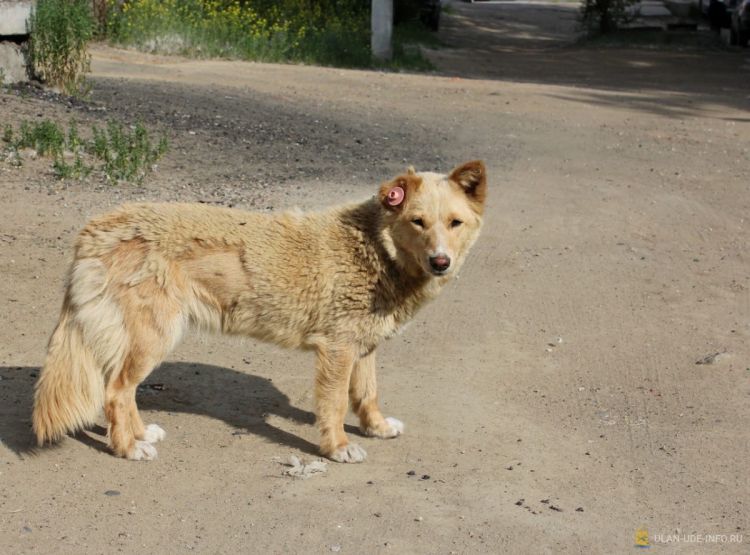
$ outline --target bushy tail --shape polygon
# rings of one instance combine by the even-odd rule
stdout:
[[[93,423],[104,403],[104,379],[102,370],[90,348],[85,344],[83,331],[71,313],[70,304],[66,301],[58,324],[50,340],[46,360],[35,388],[33,416],[33,428],[39,445],[58,440],[67,433],[76,431]]]

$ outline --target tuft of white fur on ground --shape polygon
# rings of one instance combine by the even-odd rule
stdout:
[[[321,474],[327,472],[327,462],[320,460],[315,460],[305,465],[301,459],[294,455],[291,455],[287,463],[282,463],[289,467],[283,471],[284,475],[296,478],[306,479],[316,474]]]

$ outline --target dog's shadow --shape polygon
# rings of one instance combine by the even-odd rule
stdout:
[[[222,420],[235,429],[232,433],[239,435],[250,434],[263,437],[270,441],[291,447],[309,454],[318,454],[317,447],[308,441],[271,425],[267,421],[268,415],[275,415],[299,423],[312,425],[315,419],[312,413],[293,406],[287,396],[274,386],[270,379],[222,367],[196,363],[168,362],[157,368],[139,388],[137,397],[139,409],[203,415]],[[34,367],[0,367],[0,442],[18,454],[30,454],[35,451],[30,421],[34,384],[41,369]],[[105,449],[104,443],[85,433],[79,433],[74,438],[98,449]],[[107,432],[101,427],[94,427],[93,431],[101,435]]]

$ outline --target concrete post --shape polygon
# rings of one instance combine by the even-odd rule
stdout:
[[[25,46],[28,40],[28,21],[34,2],[30,0],[0,0],[0,84],[9,84],[27,80],[28,76],[27,60],[24,54]]]
[[[393,7],[393,0],[372,0],[371,33],[371,47],[373,56],[380,60],[386,61],[391,59],[393,54],[392,47]]]
[[[0,36],[20,36],[28,34],[27,25],[27,21],[30,15],[34,2],[31,0],[0,0]]]

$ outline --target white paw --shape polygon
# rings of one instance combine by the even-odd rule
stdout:
[[[339,448],[330,455],[330,459],[331,459],[337,462],[348,463],[358,463],[364,461],[367,455],[365,450],[355,443],[351,443],[343,447]]]
[[[145,441],[136,440],[134,448],[132,454],[127,457],[131,460],[153,460],[157,458],[157,451],[155,447],[149,442]]]
[[[155,443],[162,440],[166,438],[166,432],[159,426],[155,424],[150,424],[145,427],[145,431],[143,435],[143,441],[150,443]]]
[[[404,423],[397,419],[392,417],[387,417],[385,420],[385,424],[378,427],[370,427],[366,429],[362,428],[361,429],[364,434],[371,437],[375,437],[383,439],[387,439],[394,438],[402,434],[404,430]]]
[[[395,433],[390,437],[395,437],[404,433],[404,423],[401,421],[393,417],[386,417],[385,419]]]

